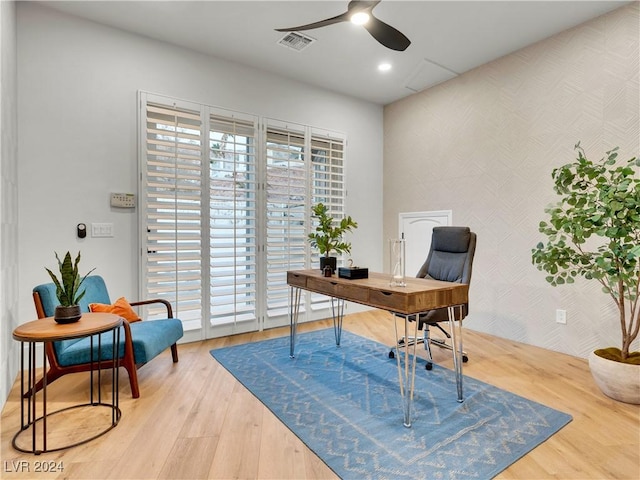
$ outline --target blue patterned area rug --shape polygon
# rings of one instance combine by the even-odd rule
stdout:
[[[396,362],[388,358],[389,347],[346,331],[342,333],[341,347],[336,347],[333,328],[298,335],[295,359],[289,359],[289,336],[214,350],[210,353],[262,402],[342,479],[490,479],[554,434],[572,419],[568,415],[468,377],[464,378],[464,402],[458,404],[454,372],[436,365],[431,372],[417,367],[412,428],[404,428]]]

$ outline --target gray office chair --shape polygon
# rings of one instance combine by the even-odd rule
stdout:
[[[467,227],[446,226],[433,228],[431,247],[426,260],[416,276],[418,278],[431,278],[437,280],[470,284],[472,272],[472,266],[476,244],[476,234]],[[405,342],[409,342],[409,345],[423,343],[429,358],[426,365],[427,370],[432,370],[432,360],[431,345],[451,350],[454,348],[446,341],[452,337],[445,329],[440,326],[439,322],[448,322],[448,312],[445,308],[430,311],[419,316],[418,329],[423,332],[423,338],[400,338],[397,346],[404,346]],[[439,339],[431,338],[430,327],[438,328],[445,335],[447,339]],[[468,315],[468,304],[464,304],[462,310],[462,319]],[[394,358],[396,349],[390,349],[389,358]],[[463,362],[468,362],[468,355],[463,351]]]

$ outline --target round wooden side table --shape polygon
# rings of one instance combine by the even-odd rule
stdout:
[[[94,370],[97,370],[98,384],[100,386],[100,379],[103,335],[111,335],[111,358],[119,358],[120,330],[123,321],[119,316],[106,313],[83,313],[81,319],[75,323],[59,324],[51,317],[35,320],[18,326],[13,332],[13,338],[21,343],[21,428],[14,436],[12,444],[16,450],[26,453],[40,454],[65,449],[88,442],[106,433],[117,425],[121,417],[118,389],[119,378],[118,371],[118,362],[112,362],[111,402],[103,401],[102,389],[98,386],[96,394],[94,390]],[[76,339],[90,337],[90,357],[91,361],[90,380],[90,401],[64,408],[51,412],[47,412],[47,359],[46,352],[48,343],[65,340]],[[59,445],[49,448],[47,444],[47,419],[53,415],[85,407],[105,407],[111,410],[111,421],[105,428],[97,433],[69,444]],[[41,392],[34,391],[36,383],[36,343],[43,343],[43,384]],[[31,433],[31,448],[19,445],[19,438],[26,434]],[[38,394],[42,398],[42,412],[39,417],[36,412]],[[26,383],[24,366],[25,350],[25,343],[27,347],[28,366]],[[37,431],[41,425],[42,436],[39,442]],[[97,355],[93,350],[97,345]],[[92,368],[95,362],[96,368]]]

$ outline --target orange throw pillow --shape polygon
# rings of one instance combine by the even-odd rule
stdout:
[[[113,305],[97,303],[92,303],[88,305],[91,312],[96,312],[111,313],[119,316],[130,322],[140,321],[140,318],[132,308],[128,301],[124,297],[120,297]]]

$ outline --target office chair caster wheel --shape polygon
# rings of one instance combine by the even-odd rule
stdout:
[[[433,366],[433,364],[429,362],[428,361],[425,365],[425,369],[429,371],[432,370]]]
[[[467,355],[463,355],[462,359],[463,363],[467,363],[468,361],[469,360]]]
[[[395,354],[393,350],[389,351],[388,357],[389,359],[393,359],[395,358]]]

